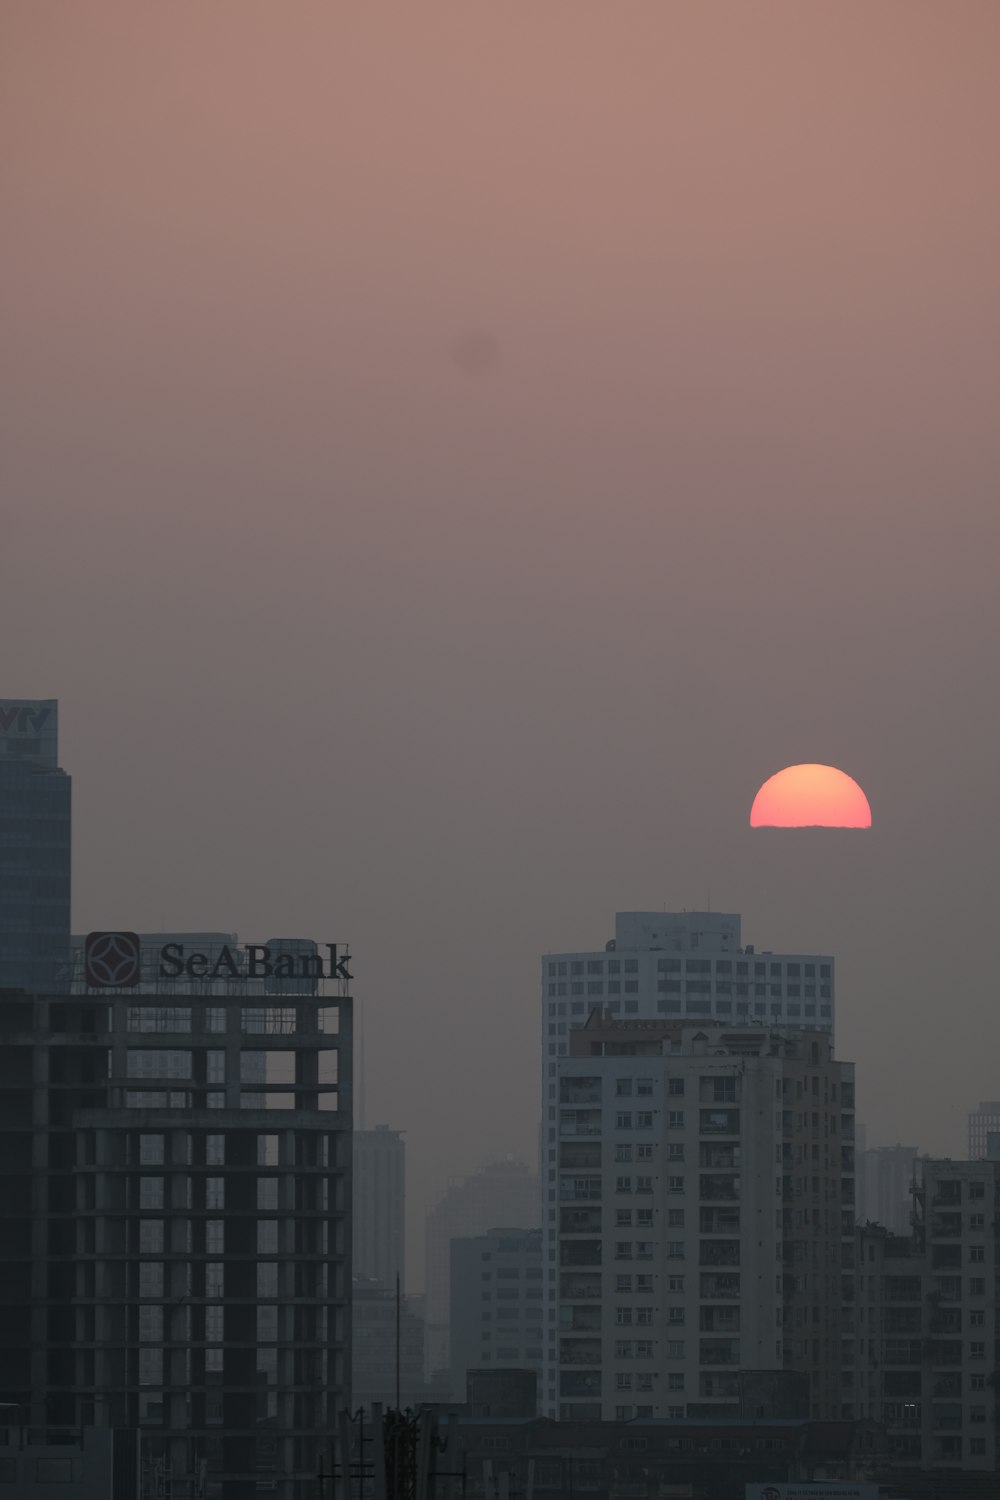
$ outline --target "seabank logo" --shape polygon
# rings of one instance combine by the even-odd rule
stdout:
[[[90,932],[85,941],[85,981],[88,986],[97,988],[114,987],[124,988],[137,986],[141,977],[141,952],[139,936],[133,932]]]

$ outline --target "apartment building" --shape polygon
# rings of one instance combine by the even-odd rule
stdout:
[[[843,1324],[844,1278],[853,1287],[854,1065],[835,1060],[830,1039],[824,1034],[621,1019],[597,1012],[570,1040],[570,1054],[558,1063],[558,1218],[554,1234],[546,1227],[542,1246],[557,1266],[557,1415],[568,1421],[710,1418],[737,1413],[744,1372],[796,1371],[809,1377],[811,1416],[839,1420],[844,1406],[842,1369],[853,1360],[853,1342]]]
[[[467,1371],[488,1369],[519,1369],[540,1372],[542,1357],[542,1251],[540,1230],[496,1229],[485,1235],[451,1240],[450,1318],[452,1390],[465,1390]]]
[[[856,1415],[872,1418],[887,1427],[893,1465],[921,1469],[993,1472],[998,1460],[996,1394],[998,1235],[1000,1220],[1000,1162],[921,1159],[916,1164],[913,1235],[894,1236],[878,1225],[859,1226],[856,1285]]]
[[[601,950],[549,953],[542,960],[540,1167],[545,1198],[543,1212],[549,1242],[557,1233],[558,1077],[561,1059],[569,1055],[570,1038],[596,1007],[621,1020],[690,1020],[702,1025],[768,1029],[779,1027],[818,1032],[833,1039],[835,1030],[835,963],[831,955],[760,951],[743,942],[740,915],[709,912],[621,912],[616,915],[614,935]],[[558,1415],[558,1362],[556,1352],[557,1266],[547,1253],[545,1272],[545,1359],[540,1400],[543,1413]]]

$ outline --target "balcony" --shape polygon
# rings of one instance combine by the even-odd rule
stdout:
[[[601,1364],[602,1356],[602,1342],[600,1338],[590,1339],[561,1338],[560,1343],[560,1364],[564,1366],[596,1366]]]
[[[585,1234],[592,1235],[601,1233],[601,1207],[578,1208],[564,1207],[560,1211],[560,1233],[565,1234]]]
[[[574,1111],[564,1109],[560,1114],[560,1134],[563,1138],[574,1137],[599,1137],[602,1133],[602,1115],[600,1110],[591,1110],[579,1109]]]
[[[599,1077],[576,1078],[563,1077],[560,1082],[560,1104],[565,1105],[601,1105],[601,1081]]]
[[[729,1299],[738,1300],[741,1295],[741,1281],[739,1273],[725,1273],[717,1274],[703,1273],[700,1277],[700,1296],[705,1299],[712,1300],[725,1300]]]
[[[560,1245],[560,1264],[564,1267],[597,1267],[601,1265],[602,1257],[602,1246],[600,1240],[561,1240]]]
[[[722,1134],[739,1135],[740,1131],[740,1112],[738,1108],[730,1109],[701,1109],[700,1114],[699,1130],[702,1135]]]
[[[740,1194],[740,1178],[736,1176],[710,1174],[702,1174],[699,1179],[699,1196],[702,1201],[738,1201]]]
[[[560,1310],[560,1329],[562,1333],[589,1333],[600,1332],[602,1319],[601,1307],[581,1306],[563,1306]]]
[[[600,1177],[582,1179],[574,1179],[562,1178],[559,1185],[559,1198],[561,1202],[599,1202],[602,1196],[602,1187]]]
[[[560,1277],[560,1298],[566,1302],[600,1300],[602,1296],[602,1279],[599,1274],[566,1272]]]
[[[704,1266],[738,1266],[740,1262],[740,1242],[736,1240],[702,1240],[699,1247],[699,1265]]]
[[[740,1341],[736,1339],[709,1339],[700,1339],[699,1348],[699,1364],[703,1366],[738,1366],[740,1362]]]

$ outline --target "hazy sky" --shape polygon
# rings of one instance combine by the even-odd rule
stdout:
[[[74,927],[235,927],[246,940],[287,932],[351,942],[368,1024],[368,1119],[407,1129],[414,1242],[425,1202],[448,1178],[506,1150],[534,1158],[538,1107],[539,954],[605,942],[617,909],[703,907],[743,911],[745,937],[759,946],[831,950],[838,957],[840,1053],[858,1062],[859,1111],[872,1141],[963,1154],[965,1110],[1000,1091],[997,937],[1000,278],[1000,9],[993,0],[678,3],[188,0],[4,0],[0,22],[3,260],[0,694],[60,697],[63,758],[76,786]],[[872,833],[750,833],[749,804],[766,775],[803,759],[835,763],[860,780],[874,809]]]

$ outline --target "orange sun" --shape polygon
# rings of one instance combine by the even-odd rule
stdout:
[[[751,827],[825,827],[870,828],[872,821],[870,806],[863,790],[851,777],[834,767],[817,764],[801,764],[785,768],[766,780],[755,797],[750,814]]]

